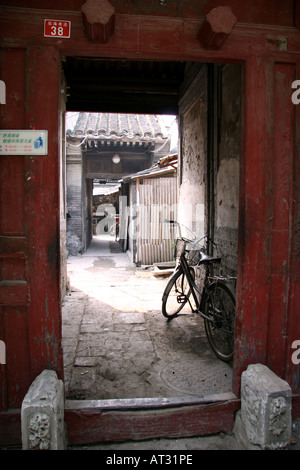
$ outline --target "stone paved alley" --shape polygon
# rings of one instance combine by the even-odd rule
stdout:
[[[127,254],[119,252],[117,243],[111,238],[99,238],[95,237],[86,253],[80,256],[68,258],[68,272],[71,287],[63,303],[63,336],[66,398],[73,399],[163,398],[168,399],[186,399],[229,392],[231,388],[231,368],[217,359],[211,350],[206,338],[203,321],[199,318],[186,312],[169,322],[161,314],[161,297],[168,278],[154,276],[150,269],[138,268],[130,262]],[[139,442],[105,443],[87,447],[83,446],[76,447],[100,450],[123,450],[162,449],[166,450],[217,449],[235,450],[245,448],[233,435],[222,434],[196,438],[147,440]],[[293,422],[290,450],[300,450],[300,419]]]
[[[119,251],[117,243],[110,237],[94,237],[86,254],[68,257],[68,275],[70,279],[70,289],[63,303],[63,338],[65,373],[66,397],[70,399],[106,399],[203,396],[231,391],[231,367],[217,359],[211,350],[206,338],[203,321],[195,315],[184,312],[170,322],[161,314],[161,297],[168,278],[154,276],[151,268],[138,268],[130,262],[127,254]]]

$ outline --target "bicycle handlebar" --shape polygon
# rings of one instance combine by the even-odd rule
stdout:
[[[193,243],[197,244],[198,243],[202,240],[205,240],[207,244],[209,242],[216,246],[218,245],[207,235],[203,236],[198,239],[197,240],[195,234],[189,229],[182,224],[181,225],[178,221],[170,219],[164,219],[164,222],[173,224],[179,226],[180,234],[180,238],[183,238],[181,234],[181,226],[186,228],[187,230],[193,234],[194,238],[194,239]],[[190,241],[192,240],[185,239],[185,240]]]
[[[177,221],[168,219],[164,219],[164,222],[169,223],[179,224]]]

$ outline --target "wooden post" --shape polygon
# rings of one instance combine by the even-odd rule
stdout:
[[[239,255],[235,355],[233,371],[234,381],[233,391],[238,395],[240,375],[249,364],[260,363],[267,365],[271,370],[290,384],[294,393],[300,390],[299,364],[292,363],[293,342],[300,339],[299,308],[299,212],[295,204],[298,192],[296,181],[299,170],[299,148],[296,144],[297,135],[295,130],[295,119],[299,112],[291,100],[291,85],[296,72],[296,64],[273,62],[272,60],[252,57],[246,64],[245,112],[244,139],[245,147],[241,159],[241,189]]]
[[[245,119],[242,138],[243,146],[241,157],[239,241],[238,266],[237,303],[234,361],[233,370],[233,392],[239,395],[241,373],[246,369],[248,364],[266,361],[268,312],[270,284],[270,241],[272,211],[271,174],[272,149],[270,140],[273,136],[273,130],[269,136],[267,120],[269,116],[269,111],[267,107],[267,76],[270,65],[268,61],[254,56],[246,62],[245,73],[245,106],[244,113]]]
[[[32,46],[27,49],[27,85],[25,101],[25,128],[48,129],[48,155],[35,157],[31,156],[25,157],[25,178],[26,186],[25,209],[25,229],[28,247],[28,256],[30,267],[28,278],[31,288],[31,300],[27,319],[28,336],[30,343],[30,374],[31,382],[45,369],[52,369],[56,371],[59,378],[63,378],[63,363],[61,341],[61,316],[59,234],[59,125],[60,57],[58,50],[53,46],[46,47]]]

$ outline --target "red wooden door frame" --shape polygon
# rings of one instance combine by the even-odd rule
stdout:
[[[74,35],[68,40],[53,42],[48,38],[41,38],[41,11],[8,8],[1,20],[0,40],[4,51],[2,57],[8,100],[1,118],[2,128],[46,128],[49,133],[49,155],[45,157],[12,157],[6,166],[6,184],[13,179],[19,183],[19,192],[14,202],[23,223],[22,228],[16,216],[10,221],[16,225],[1,226],[1,249],[6,258],[7,272],[18,264],[20,278],[2,287],[10,288],[10,304],[1,306],[2,319],[0,333],[6,335],[9,367],[1,365],[1,379],[8,389],[1,398],[1,408],[10,410],[0,414],[1,424],[10,421],[16,424],[18,420],[11,408],[20,406],[22,397],[35,377],[45,368],[53,368],[63,378],[63,363],[61,347],[61,328],[59,251],[59,157],[58,144],[59,126],[60,54],[136,58],[137,50],[141,59],[221,61],[245,63],[244,130],[244,143],[241,155],[241,193],[236,351],[233,373],[233,390],[238,397],[241,372],[252,362],[264,362],[275,368],[280,353],[280,374],[292,384],[296,403],[299,392],[299,367],[289,360],[292,339],[300,339],[299,304],[299,205],[300,195],[297,183],[299,179],[299,108],[293,108],[288,100],[288,83],[295,71],[299,72],[299,32],[294,28],[273,28],[238,25],[220,51],[202,50],[197,39],[199,19],[119,15],[115,35],[110,45],[101,46],[89,43],[84,35],[80,16],[75,12],[70,13]],[[287,187],[292,188],[294,198],[288,199],[289,217],[281,220],[280,214],[273,211],[273,189],[277,198],[287,194]],[[270,302],[270,295],[279,282],[285,286],[286,299],[280,301],[285,314],[283,324],[280,308]],[[287,122],[296,117],[295,146],[286,136]],[[288,240],[288,269],[277,258],[276,246],[285,250]],[[279,52],[275,34],[288,37],[288,52]],[[279,188],[281,156],[289,176],[282,190]],[[9,211],[1,204],[2,221],[9,221]],[[275,131],[279,151],[274,165],[273,158]],[[281,122],[281,111],[287,104],[288,108]],[[22,193],[26,198],[22,216]],[[276,86],[276,80],[282,80],[284,87]],[[274,348],[271,341],[279,341],[279,347]],[[135,30],[139,23],[139,38]],[[289,63],[293,68],[280,66]],[[18,27],[21,23],[24,27],[20,32]],[[285,237],[280,241],[282,231]]]
[[[233,367],[233,391],[239,396],[241,374],[248,364],[258,362],[266,364],[277,374],[289,382],[295,395],[300,393],[299,365],[292,363],[292,342],[300,338],[299,305],[300,286],[299,281],[299,210],[293,201],[299,201],[299,192],[297,182],[299,178],[299,109],[291,102],[291,85],[296,75],[298,64],[294,62],[257,57],[246,60],[245,97],[244,148],[242,154],[241,165],[239,243],[235,359]]]
[[[1,218],[0,255],[2,263],[1,294],[1,330],[6,347],[6,365],[1,365],[1,379],[6,385],[6,391],[1,386],[1,409],[20,407],[23,398],[31,383],[43,369],[52,368],[56,370],[59,376],[63,378],[63,360],[61,344],[61,312],[59,254],[59,156],[58,148],[59,130],[58,124],[60,81],[60,54],[56,48],[33,46],[26,49],[2,50],[1,58],[5,65],[4,78],[6,83],[7,101],[1,127],[9,129],[48,129],[48,156],[9,156],[1,157]]]

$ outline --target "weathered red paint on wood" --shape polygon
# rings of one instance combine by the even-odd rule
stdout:
[[[19,406],[25,390],[30,383],[28,377],[28,363],[23,361],[29,356],[27,337],[23,329],[26,322],[26,310],[21,307],[29,304],[30,289],[27,283],[27,257],[24,221],[25,180],[24,175],[24,158],[19,156],[0,157],[0,261],[5,270],[1,269],[0,280],[0,328],[1,338],[6,344],[6,365],[1,365],[0,377],[1,381],[0,396],[0,410]],[[25,77],[25,49],[1,49],[1,79],[5,80],[7,97],[5,108],[1,107],[1,128],[19,129],[24,127]]]
[[[28,386],[31,382],[30,360],[30,338],[24,332],[28,331],[28,311],[26,307],[16,307],[15,306],[5,308],[4,320],[7,332],[5,337],[6,341],[7,365],[6,363],[7,377],[7,392],[9,408],[19,408],[21,402],[28,390]]]
[[[36,47],[18,50],[1,50],[1,63],[6,65],[1,79],[5,80],[7,92],[7,104],[1,110],[1,127],[15,129],[36,127],[48,130],[49,140],[49,152],[47,156],[38,157],[8,156],[0,157],[0,254],[1,268],[0,293],[2,337],[6,345],[6,365],[1,366],[1,396],[0,405],[2,409],[19,407],[32,381],[44,368],[54,368],[62,377],[63,365],[61,347],[61,313],[59,255],[58,164],[58,116],[60,73],[60,59],[58,51],[52,48]]]
[[[247,23],[237,23],[228,39],[219,51],[208,51],[202,48],[198,40],[197,35],[202,24],[204,18],[180,18],[157,16],[148,16],[121,14],[116,13],[115,26],[115,32],[109,44],[92,44],[85,35],[80,12],[71,11],[65,19],[72,21],[72,31],[70,39],[60,39],[44,38],[41,33],[41,23],[51,14],[52,18],[59,19],[61,13],[45,9],[41,15],[41,10],[17,10],[7,7],[3,7],[3,13],[0,17],[0,39],[3,47],[25,47],[35,44],[47,46],[54,45],[66,55],[85,55],[99,57],[112,57],[138,59],[179,60],[192,60],[209,61],[218,60],[230,62],[239,61],[254,55],[264,55],[266,51],[266,36],[283,36],[288,38],[288,54],[298,53],[300,46],[300,40],[298,30],[291,28],[252,25]]]
[[[285,375],[295,392],[300,393],[300,365],[295,365],[291,360],[291,353],[295,351],[292,347],[294,341],[300,340],[300,322],[299,318],[300,306],[300,201],[300,131],[300,105],[293,106],[294,116],[294,136],[293,159],[291,163],[293,170],[293,177],[291,181],[290,210],[291,225],[290,230],[290,255],[289,276],[289,309],[287,321],[286,336],[286,350]],[[295,76],[300,78],[300,63],[298,62],[295,69]],[[300,416],[300,400],[298,410]]]
[[[26,281],[13,281],[1,281],[0,286],[0,304],[5,305],[3,306],[9,305],[7,306],[16,305],[30,305],[30,295],[29,286]]]
[[[105,411],[97,409],[87,410],[79,410],[65,409],[65,415],[69,444],[71,445],[126,440],[138,440],[165,437],[180,437],[208,435],[220,432],[232,432],[234,420],[234,412],[240,408],[240,401],[236,399],[228,402],[195,406],[186,406],[164,409],[140,409],[123,411],[119,410],[113,411]]]
[[[25,175],[32,178],[26,183],[25,224],[28,243],[28,256],[30,265],[29,280],[31,287],[31,304],[28,310],[28,332],[30,340],[30,365],[32,381],[43,369],[55,369],[61,379],[63,372],[63,366],[61,340],[61,308],[60,285],[59,250],[59,149],[58,145],[59,133],[58,115],[59,110],[60,74],[60,55],[56,48],[34,46],[27,49],[26,55],[27,63],[27,79],[25,125],[28,128],[48,129],[48,155],[40,157],[25,157]]]
[[[66,412],[66,418],[68,437],[68,441],[70,445],[80,445],[84,443],[108,442],[105,432],[105,428],[102,432],[99,428],[101,423],[101,412],[98,410],[91,411],[93,424],[96,424],[95,432],[89,423],[88,412],[71,410]],[[0,413],[0,442],[2,446],[21,445],[21,415],[20,410],[8,410],[10,411]],[[144,435],[141,431],[144,427],[140,417],[136,421],[134,419],[135,412],[130,412],[131,422],[135,422],[133,430],[125,433],[119,432],[119,424],[116,433],[121,440],[126,439],[128,435],[134,435],[136,440],[142,440]],[[219,429],[225,427],[230,430],[231,422],[233,425],[232,416],[240,407],[239,403],[226,404],[222,403],[223,413],[223,420],[227,414],[228,418],[223,422],[224,426],[222,426],[222,421],[221,419]],[[200,420],[201,424],[197,424],[197,429],[201,426],[201,435],[205,435],[207,427],[212,430],[210,417],[207,409],[203,414]],[[292,398],[292,419],[300,416],[300,395],[294,395]],[[182,414],[183,422],[190,417],[188,413],[186,419],[184,416],[184,406],[179,411],[178,415]],[[217,417],[214,413],[214,408],[210,408],[211,413],[215,422]],[[151,421],[151,412],[147,411],[148,417],[147,422]],[[193,418],[188,431],[187,437],[191,435],[190,432],[192,426]],[[124,420],[126,416],[126,412],[117,412],[123,415]],[[222,415],[221,408],[217,413],[218,416]],[[153,436],[153,426],[149,433]],[[137,410],[137,415],[143,410]],[[175,430],[171,428],[172,436]],[[104,440],[100,441],[102,437],[104,433]],[[205,419],[208,424],[206,428]],[[224,409],[227,405],[227,411]],[[163,418],[161,417],[156,420]]]
[[[91,42],[96,43],[104,44],[108,43],[114,32],[115,22],[115,11],[114,7],[110,4],[108,0],[87,0],[81,7],[83,22],[86,34],[88,38]]]
[[[300,77],[299,63],[300,35],[292,16],[292,2],[288,3],[283,20],[285,27],[265,26],[237,23],[221,49],[217,51],[207,51],[200,46],[197,36],[203,17],[145,16],[116,13],[115,34],[108,45],[91,44],[84,34],[80,9],[71,11],[68,18],[72,21],[72,38],[62,40],[42,37],[43,20],[48,17],[61,17],[61,11],[3,8],[0,18],[1,79],[5,81],[7,92],[7,105],[1,106],[0,127],[14,129],[35,127],[47,129],[49,133],[49,155],[44,157],[0,157],[0,253],[4,268],[4,287],[23,288],[10,297],[10,302],[0,306],[0,333],[7,343],[7,366],[1,366],[0,408],[5,409],[19,406],[31,382],[45,368],[54,368],[62,378],[61,327],[59,283],[58,138],[58,121],[60,78],[60,54],[132,59],[183,60],[234,62],[245,61],[244,130],[241,160],[239,254],[236,341],[233,375],[234,393],[239,394],[241,373],[249,363],[262,362],[274,367],[290,384],[298,394],[300,385],[299,366],[291,362],[291,342],[300,339],[299,305],[300,281],[300,198],[299,107],[289,102],[290,80]],[[91,425],[115,425],[116,415],[102,413],[94,415],[67,412],[67,419],[76,440],[76,432],[89,434]],[[180,411],[155,415],[154,428],[167,420],[162,429],[167,432],[180,424]],[[215,424],[212,408],[206,412],[197,410],[198,418],[203,412],[207,418],[197,424],[192,413],[185,416],[195,429]],[[135,425],[136,433],[148,430],[133,412],[118,415],[126,430],[127,420]],[[278,36],[287,38],[287,52],[279,50]],[[283,10],[262,11],[266,22]],[[210,0],[205,6],[205,15],[217,4]],[[95,437],[101,437],[103,430],[96,427]],[[232,423],[232,416],[227,414],[226,423]],[[244,17],[234,10],[239,22]],[[146,419],[150,425],[153,416]]]
[[[220,0],[208,0],[204,2],[197,0],[179,1],[175,2],[170,0],[166,0],[165,5],[160,5],[160,1],[156,1],[117,0],[113,0],[113,4],[119,14],[142,15],[165,16],[174,18],[179,17],[186,19],[191,18],[199,18],[203,19],[212,9],[220,5]],[[247,23],[288,26],[293,27],[295,23],[296,12],[298,4],[297,0],[262,0],[248,1],[246,9],[245,3],[237,0],[227,0],[226,4],[231,6],[234,13],[241,23]],[[30,0],[30,8],[33,8],[54,11],[79,11],[84,0],[60,0],[59,2],[46,0]],[[29,0],[0,0],[0,4],[8,5],[24,8],[29,7]]]
[[[291,262],[291,252],[293,213],[294,144],[295,137],[294,132],[294,117],[295,107],[292,102],[290,88],[295,76],[295,65],[278,63],[274,67],[274,143],[272,169],[273,199],[271,243],[271,269],[269,309],[268,322],[267,363],[272,370],[280,376],[285,376],[285,363],[291,360],[291,355],[286,357],[288,319],[290,315],[290,296]]]
[[[215,8],[211,11],[207,15],[201,27],[197,37],[200,43],[204,49],[213,50],[219,50],[223,45],[226,40],[231,33],[237,21],[237,19],[229,6],[221,6]]]
[[[0,446],[19,446],[22,444],[21,431],[21,414],[20,410],[12,409],[5,412],[0,413]]]
[[[269,248],[267,235],[270,230],[270,166],[267,136],[266,81],[266,62],[260,58],[252,58],[247,61],[245,72],[245,116],[242,154],[240,163],[241,167],[239,236],[237,303],[235,352],[233,388],[234,393],[239,394],[240,380],[240,375],[249,363],[265,362],[268,302],[269,296],[269,263],[268,258]]]
[[[239,394],[239,378],[242,371],[251,363],[261,362],[268,365],[274,372],[289,382],[295,392],[299,391],[299,366],[291,362],[291,339],[300,338],[299,305],[300,291],[296,292],[294,286],[299,284],[293,268],[296,253],[292,246],[299,245],[299,232],[293,228],[299,223],[294,216],[294,200],[295,162],[299,160],[299,147],[295,147],[294,120],[296,110],[291,101],[291,84],[295,75],[295,68],[294,64],[276,63],[268,59],[253,58],[247,62],[246,69],[245,110],[245,147],[241,162],[242,170],[242,180],[246,184],[241,186],[239,264],[238,296],[234,372],[234,393]]]

